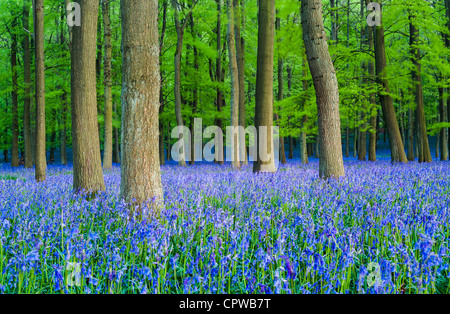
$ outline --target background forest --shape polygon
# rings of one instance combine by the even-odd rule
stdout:
[[[230,112],[231,81],[227,41],[227,6],[212,0],[194,1],[167,1],[159,1],[160,53],[162,88],[160,99],[160,140],[166,156],[161,161],[169,159],[170,149],[175,140],[170,138],[170,131],[176,126],[175,105],[175,75],[179,74],[182,119],[185,126],[191,126],[194,118],[203,118],[203,125],[231,125]],[[448,91],[450,73],[449,54],[448,1],[414,1],[392,0],[383,2],[383,17],[387,64],[386,73],[404,146],[410,160],[420,155],[416,144],[420,128],[416,118],[416,85],[421,82],[423,90],[423,104],[427,134],[440,140],[441,159],[448,160]],[[375,154],[369,155],[371,135],[386,138],[386,127],[380,104],[381,89],[369,65],[374,63],[373,41],[366,20],[368,14],[365,1],[324,0],[323,4],[324,22],[329,44],[329,48],[338,78],[340,97],[340,113],[345,155],[374,160]],[[0,148],[3,152],[3,161],[18,165],[18,160],[25,155],[25,136],[28,126],[31,138],[35,136],[34,45],[31,1],[2,0],[0,31]],[[312,156],[317,148],[317,110],[314,89],[305,56],[300,17],[300,1],[280,0],[276,2],[276,24],[274,84],[274,102],[275,124],[279,125],[284,142],[281,154],[282,161],[301,154],[297,144],[305,142],[305,155]],[[47,161],[66,164],[71,161],[70,76],[70,42],[64,1],[49,0],[45,2],[44,41],[45,69],[45,118]],[[99,14],[96,67],[97,80],[98,128],[103,152],[105,148],[105,129],[113,127],[111,153],[113,162],[120,162],[121,76],[121,25],[119,1],[102,1]],[[257,1],[234,1],[237,8],[236,37],[240,38],[239,63],[244,69],[240,84],[245,89],[240,96],[239,120],[241,125],[254,125],[257,42]],[[30,100],[27,100],[26,79],[31,80]],[[413,76],[416,63],[421,65],[420,75]],[[111,97],[105,97],[105,85],[111,87]],[[173,59],[179,52],[180,64],[177,68]],[[111,71],[105,68],[105,62],[111,62]],[[411,27],[416,28],[418,36],[414,38]],[[30,63],[31,76],[25,72]],[[308,158],[302,153],[304,163]]]

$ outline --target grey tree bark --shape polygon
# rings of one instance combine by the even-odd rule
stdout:
[[[121,195],[126,202],[141,205],[148,201],[155,205],[154,209],[158,210],[163,201],[163,193],[161,181],[159,153],[159,97],[160,87],[158,17],[158,0],[121,0],[122,36],[122,147]]]
[[[339,109],[339,96],[338,85],[335,70],[328,51],[327,37],[323,26],[322,4],[322,0],[302,0],[301,17],[302,17],[303,35],[309,67],[312,75],[317,100],[318,114],[319,142],[319,156],[320,154],[319,169],[320,177],[327,179],[333,177],[340,177],[345,176],[342,151]]]
[[[257,62],[255,111],[255,126],[257,130],[258,140],[257,146],[258,156],[253,165],[253,172],[276,172],[272,131],[273,123],[273,67],[274,51],[275,19],[275,0],[259,0],[258,28],[258,39]],[[261,154],[263,150],[259,142],[260,137],[265,138],[266,153],[268,158],[261,159]],[[261,127],[266,127],[267,133],[263,134]]]
[[[73,183],[74,192],[79,192],[86,193],[91,196],[95,195],[99,191],[105,191],[105,185],[103,176],[101,160],[97,113],[96,70],[96,54],[97,32],[91,30],[97,30],[99,3],[98,1],[84,0],[80,0],[81,14],[81,26],[72,27],[72,48],[71,81],[72,123],[73,169],[74,176]]]

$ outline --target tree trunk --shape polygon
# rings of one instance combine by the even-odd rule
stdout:
[[[287,73],[288,85],[289,95],[287,96],[291,97],[292,81],[292,70],[290,66],[288,64],[287,66]],[[294,138],[291,136],[289,136],[289,154],[288,158],[291,159],[295,158],[294,157]]]
[[[31,57],[30,53],[29,28],[29,18],[30,0],[24,0],[23,7],[23,26],[24,30],[23,35],[22,46],[24,55],[23,59],[24,67],[24,101],[23,124],[24,132],[25,164],[25,168],[32,168],[33,164],[32,156],[31,133],[31,123],[30,119],[31,101]]]
[[[164,95],[163,91],[164,81],[164,73],[162,69],[162,54],[167,23],[167,16],[168,4],[167,0],[163,0],[163,13],[162,28],[160,36],[159,45],[159,56],[160,78],[160,89],[159,100],[160,104],[159,111],[160,122],[159,131],[159,144],[160,164],[165,165],[164,141],[165,135],[164,129],[164,125],[161,120],[161,116],[164,110]]]
[[[105,49],[104,60],[104,141],[103,164],[103,169],[108,169],[112,168],[113,133],[112,124],[112,95],[111,91],[112,83],[111,75],[112,73],[111,69],[112,53],[111,32],[110,9],[110,0],[102,0],[103,25],[104,31],[104,45]]]
[[[158,0],[121,0],[123,63],[122,78],[122,146],[121,194],[126,202],[140,205],[150,200],[158,209],[163,200],[163,194],[161,180],[159,156],[159,107],[160,77],[159,67],[158,4]]]
[[[11,167],[19,167],[19,146],[18,148],[19,141],[18,108],[18,84],[17,61],[17,52],[18,48],[17,37],[17,18],[13,16],[13,20],[11,26],[11,58],[12,80],[12,90],[11,94],[12,98],[12,137],[11,160]]]
[[[280,56],[280,51],[279,47],[281,44],[280,42],[281,38],[279,38],[277,44],[279,52],[278,53],[277,80],[278,78],[278,91],[277,100],[281,102],[284,98],[284,86],[283,73],[284,61],[281,55]],[[284,138],[280,136],[279,140],[280,146],[280,162],[283,164],[287,164],[285,152]],[[276,30],[279,32],[281,28],[281,21],[279,17],[277,17],[276,20]],[[276,114],[276,120],[280,120],[281,119],[281,115],[280,114]],[[280,106],[279,110],[281,113],[282,109]]]
[[[73,171],[74,175],[73,186],[75,192],[80,192],[87,193],[92,196],[99,191],[105,191],[105,185],[103,176],[101,160],[97,113],[96,70],[96,53],[97,31],[91,31],[97,29],[99,5],[98,1],[80,0],[81,12],[81,26],[73,27],[72,32],[72,56],[71,73],[72,79],[71,83],[72,91],[71,95],[72,107],[72,131],[73,153]]]
[[[185,17],[185,20],[182,24],[179,18],[179,10],[178,5],[176,0],[172,0],[172,4],[174,12],[175,25],[177,36],[177,40],[175,53],[174,57],[175,73],[174,89],[175,105],[175,111],[178,128],[184,126],[182,115],[181,82],[181,62],[184,32],[188,16]],[[180,134],[180,143],[182,144],[180,148],[179,165],[185,167],[186,165],[186,150],[184,136],[183,134]]]
[[[328,51],[327,39],[323,24],[322,7],[322,0],[302,0],[301,16],[302,18],[303,34],[309,66],[313,79],[317,101],[318,115],[319,141],[319,153],[320,157],[319,166],[319,171],[320,177],[327,179],[331,177],[340,177],[345,175],[342,152],[339,107],[339,96],[338,85],[335,70]]]
[[[216,71],[216,82],[220,84],[223,82],[222,67],[222,54],[221,31],[221,18],[222,4],[222,0],[216,0],[217,4],[217,19],[216,36],[217,48]],[[218,144],[220,140],[216,139],[215,146],[215,162],[219,164],[224,164],[224,157],[223,146]],[[218,86],[217,88],[216,105],[219,116],[221,111],[223,101],[223,97],[222,92]],[[216,118],[216,125],[222,130],[222,122],[221,118]]]
[[[410,38],[411,60],[414,66],[412,73],[412,81],[414,85],[415,95],[416,109],[415,111],[418,135],[419,162],[432,162],[432,159],[428,141],[423,97],[423,93],[421,73],[421,64],[419,63],[420,55],[420,50],[417,46],[419,43],[419,32],[413,23],[414,16],[410,16]]]
[[[234,130],[238,130],[239,122],[239,82],[237,58],[236,54],[235,29],[235,24],[233,0],[227,0],[227,14],[228,18],[227,37],[228,46],[229,62],[231,81],[231,97],[230,101],[231,111],[231,125]],[[231,144],[231,155],[233,168],[238,169],[240,168],[240,155],[239,145],[240,140],[238,132],[232,133]]]
[[[408,141],[407,148],[407,157],[408,161],[413,161],[415,160],[414,151],[414,126],[413,111],[411,107],[411,104],[408,104],[408,126],[407,139],[408,137],[407,143]]]
[[[195,79],[193,89],[192,110],[192,114],[190,123],[191,129],[191,143],[190,148],[191,156],[189,164],[192,165],[195,163],[196,155],[196,150],[194,138],[195,131],[194,124],[195,115],[197,115],[199,98],[198,94],[198,84]],[[196,46],[193,44],[194,64],[195,73],[198,73],[199,69],[198,51]],[[190,18],[191,34],[194,41],[197,36],[194,26],[194,19],[191,13]]]
[[[308,115],[303,115],[301,124],[302,130],[300,136],[302,145],[300,146],[301,148],[300,156],[302,164],[309,164],[307,145],[308,147],[307,138],[307,134],[306,130],[308,121]],[[308,87],[307,76],[308,74],[306,52],[303,46],[301,50],[302,52],[302,87],[304,92],[308,91]],[[302,106],[305,111],[306,102],[306,98],[304,98]]]
[[[447,128],[442,128],[440,131],[440,152],[441,150],[440,159],[442,161],[447,161],[449,156],[448,155],[448,135]],[[447,111],[448,109],[445,102],[444,91],[445,91],[443,87],[439,87],[439,110],[440,122],[443,123],[447,123],[447,118],[448,114]]]
[[[375,35],[375,50],[376,68],[377,80],[382,86],[384,92],[380,94],[384,119],[386,121],[386,125],[389,138],[389,142],[391,150],[391,162],[402,162],[406,163],[408,161],[404,149],[393,103],[393,99],[390,95],[389,83],[387,78],[386,67],[385,42],[383,21],[380,26],[376,26]],[[381,5],[382,5],[382,0],[376,0]]]
[[[369,161],[376,161],[377,135],[378,130],[377,129],[377,119],[378,113],[376,101],[376,97],[375,93],[371,93],[370,98],[370,124],[371,130],[369,136]],[[374,31],[373,27],[368,27],[368,39],[369,51],[372,52],[374,51],[373,30]],[[369,76],[370,80],[375,78],[375,67],[373,59],[370,59],[368,63]],[[371,0],[366,0],[366,5],[368,5]]]
[[[447,49],[450,49],[450,34],[449,36],[450,30],[450,0],[445,0],[445,5],[447,21],[447,27],[448,33],[446,34],[445,35],[445,44]],[[447,96],[447,122],[450,122],[450,96]],[[448,135],[447,136],[448,144],[450,147],[450,136]],[[447,88],[447,92],[449,92],[450,88]],[[448,128],[447,131],[447,135],[449,131],[449,129]],[[447,55],[447,61],[449,60]]]
[[[65,88],[62,88],[61,102],[60,113],[60,161],[62,165],[67,165],[67,122],[66,124],[67,118],[67,92]],[[66,13],[66,9],[63,4],[61,8],[60,24],[59,45],[60,43],[62,55],[65,55],[64,50],[66,49],[65,44],[65,33],[64,31],[66,23],[66,18],[65,20]]]
[[[239,127],[240,125],[244,130],[246,126],[245,117],[245,39],[241,35],[241,30],[243,30],[245,25],[245,0],[233,0],[233,3],[235,11],[235,36],[236,44],[237,64],[238,68],[239,90]],[[247,165],[248,161],[245,134],[240,132],[239,136],[240,138],[239,149],[240,147],[241,153],[242,165]]]
[[[35,20],[34,24],[35,28],[35,73],[36,77],[35,81],[36,85],[36,149],[35,155],[36,161],[35,174],[35,178],[38,183],[46,180],[46,142],[45,119],[45,94],[44,59],[44,7],[43,0],[35,0],[35,9],[34,7]]]
[[[114,144],[113,161],[116,163],[120,163],[120,147],[119,132],[119,128],[115,127],[113,127],[114,137]],[[113,106],[113,110],[116,116],[118,116],[118,114],[116,108],[116,104],[114,101]]]
[[[253,172],[276,172],[274,152],[274,145],[272,133],[273,125],[273,71],[275,23],[275,0],[259,0],[258,28],[257,70],[256,83],[255,118],[255,126],[257,130],[257,150],[258,154],[257,159],[253,165]],[[262,137],[265,147],[260,146]],[[267,127],[265,131],[260,127]]]

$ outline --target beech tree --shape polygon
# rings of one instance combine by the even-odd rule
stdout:
[[[97,114],[96,69],[96,54],[97,32],[91,30],[97,30],[99,3],[98,1],[85,0],[80,0],[81,14],[81,26],[76,26],[72,28],[72,46],[71,53],[72,57],[71,74],[72,129],[73,157],[73,187],[76,192],[83,191],[92,195],[99,191],[105,191],[105,186],[102,169]]]
[[[257,62],[255,111],[255,125],[258,137],[256,145],[258,154],[257,159],[253,165],[253,172],[276,172],[274,152],[274,146],[272,133],[273,123],[273,71],[274,47],[275,25],[275,0],[259,0],[258,27],[258,39]],[[261,137],[266,141],[265,145],[267,149],[262,149],[260,142]],[[261,154],[267,154],[269,158],[261,158]],[[261,127],[265,127],[267,131],[265,135]]]
[[[381,23],[379,26],[375,26],[375,51],[376,69],[377,81],[383,86],[383,93],[380,94],[383,114],[387,129],[391,151],[391,158],[392,162],[402,162],[406,163],[408,161],[406,157],[397,119],[395,109],[394,107],[386,71],[387,61],[386,63],[385,43],[383,19],[381,14]],[[380,6],[382,12],[382,0],[377,0],[377,2]]]
[[[337,79],[335,71],[328,49],[327,38],[323,24],[322,7],[322,0],[302,0],[301,14],[303,30],[303,35],[309,67],[313,78],[317,102],[318,114],[319,140],[319,149],[320,155],[319,170],[321,178],[340,177],[345,175],[343,163],[341,140],[339,105],[339,95]]]
[[[122,148],[121,194],[126,202],[141,205],[147,201],[151,201],[155,204],[163,201],[163,195],[160,171],[159,148],[159,99],[160,83],[159,60],[158,9],[158,0],[121,0],[122,34]]]

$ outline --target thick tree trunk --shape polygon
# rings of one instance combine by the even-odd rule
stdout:
[[[12,90],[11,94],[12,100],[12,136],[11,159],[11,167],[19,167],[19,146],[18,148],[19,141],[18,108],[18,84],[17,61],[17,52],[18,48],[17,35],[17,21],[16,17],[13,17],[12,27],[11,34],[11,58],[12,80]]]
[[[158,0],[121,0],[123,65],[122,74],[122,153],[121,194],[126,202],[140,205],[150,200],[158,209],[163,200],[163,194],[161,181],[159,155],[159,94],[160,90],[158,18]]]
[[[404,149],[393,103],[393,99],[390,95],[389,83],[387,78],[386,67],[385,42],[383,21],[380,26],[376,26],[375,35],[375,50],[376,68],[377,80],[382,86],[384,92],[380,94],[384,119],[386,121],[386,125],[389,138],[389,142],[391,150],[391,162],[402,162],[406,163],[408,161]],[[382,5],[382,0],[376,0],[381,5]]]
[[[272,133],[273,125],[273,71],[275,23],[275,0],[259,0],[258,28],[258,39],[257,62],[255,114],[255,126],[257,130],[258,140],[257,145],[258,156],[253,165],[253,172],[276,172],[274,152],[274,145]],[[262,147],[259,142],[262,137],[266,147]],[[266,126],[266,132],[261,128]],[[265,155],[262,159],[262,154]]]
[[[320,177],[327,179],[331,177],[340,177],[345,175],[342,152],[339,107],[339,96],[338,85],[335,70],[328,51],[327,37],[323,26],[322,5],[322,0],[302,0],[302,7],[301,11],[303,31],[303,36],[305,44],[309,67],[312,75],[317,99],[319,136],[319,153],[320,157],[319,168]]]
[[[227,37],[228,46],[229,62],[231,81],[231,97],[230,101],[231,111],[231,126],[237,131],[239,124],[239,78],[236,52],[235,31],[235,24],[233,0],[227,0],[227,14],[228,18]],[[231,155],[233,168],[238,169],[240,168],[240,153],[239,146],[240,142],[239,133],[237,132],[232,134],[231,143]]]
[[[32,153],[32,146],[30,113],[31,109],[31,56],[30,51],[29,28],[29,20],[30,0],[24,0],[23,7],[23,28],[24,28],[22,44],[23,53],[24,73],[24,104],[23,119],[24,137],[25,159],[25,168],[30,168],[33,166]]]
[[[80,192],[87,193],[92,197],[96,192],[105,190],[105,185],[103,176],[101,160],[97,113],[96,70],[96,52],[97,32],[93,31],[97,29],[99,5],[98,1],[84,0],[80,0],[81,12],[81,26],[73,27],[72,32],[72,55],[71,74],[72,78],[71,82],[72,90],[71,96],[72,106],[72,131],[73,153],[73,170],[74,174],[73,187],[75,192]]]
[[[105,50],[104,59],[104,141],[103,164],[103,169],[108,169],[112,168],[113,135],[112,122],[112,95],[111,91],[112,85],[111,71],[112,51],[111,34],[110,7],[110,0],[102,0],[102,5],[104,36],[104,46]]]
[[[35,156],[36,160],[35,175],[36,181],[39,182],[45,181],[46,177],[46,146],[45,111],[45,94],[44,61],[44,7],[43,0],[35,0],[35,5],[34,12],[35,20],[34,24],[35,28],[35,73],[36,77],[35,81],[36,85],[36,143],[35,150],[36,148]]]
[[[414,85],[416,106],[416,121],[418,128],[418,138],[419,158],[419,162],[432,162],[432,159],[428,141],[423,95],[421,72],[421,64],[419,63],[420,55],[420,50],[417,46],[419,43],[419,32],[416,28],[413,22],[414,17],[410,15],[410,46],[412,57],[411,57],[414,67],[412,74],[412,80]]]

